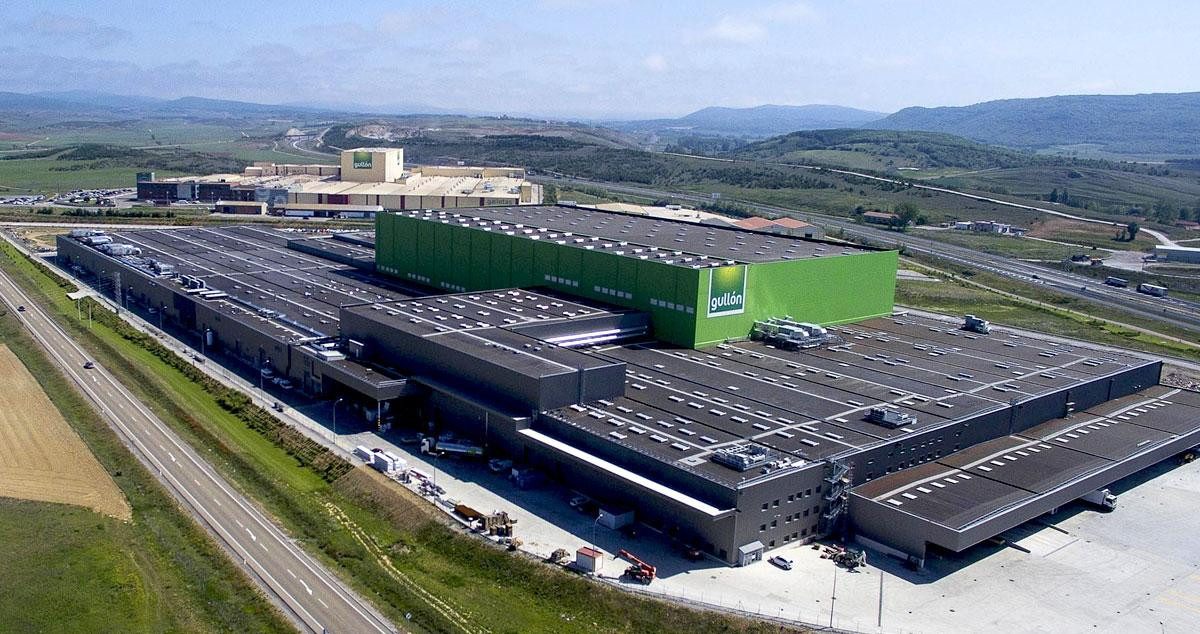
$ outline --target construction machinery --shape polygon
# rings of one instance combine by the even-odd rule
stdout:
[[[826,546],[820,558],[832,560],[835,564],[852,571],[860,567],[866,567],[866,555],[865,551],[847,548],[840,546]]]
[[[647,563],[634,555],[625,549],[620,549],[616,556],[632,563],[626,569],[624,574],[633,580],[645,584],[649,584],[656,577],[656,567]]]

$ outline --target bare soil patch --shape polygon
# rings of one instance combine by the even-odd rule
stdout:
[[[0,496],[82,506],[112,517],[128,521],[132,518],[131,508],[116,484],[42,390],[40,385],[15,355],[5,346],[0,345]]]

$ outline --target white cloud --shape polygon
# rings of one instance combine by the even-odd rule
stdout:
[[[666,59],[660,54],[655,53],[645,57],[642,61],[642,65],[648,70],[655,72],[661,72],[666,70],[668,65]]]
[[[727,15],[723,17],[712,27],[708,30],[708,34],[713,38],[724,41],[741,44],[747,44],[762,40],[766,35],[766,28],[760,23],[756,21]]]
[[[125,29],[101,23],[91,18],[56,14],[44,13],[27,22],[9,25],[8,30],[22,37],[39,39],[44,38],[52,38],[57,45],[74,42],[97,48],[105,48],[128,38],[131,34]]]

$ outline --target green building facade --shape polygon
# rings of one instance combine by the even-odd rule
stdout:
[[[864,251],[850,254],[713,267],[692,267],[587,248],[387,212],[376,217],[376,271],[451,292],[542,286],[573,295],[650,312],[656,338],[677,345],[694,348],[748,336],[754,321],[787,315],[798,321],[827,325],[855,321],[892,313],[898,253],[894,251]]]

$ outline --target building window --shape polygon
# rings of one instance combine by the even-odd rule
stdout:
[[[780,500],[779,499],[775,499],[773,503],[773,507],[777,508],[780,504]]]
[[[778,521],[776,520],[772,520],[770,524],[771,528],[777,528],[777,525]]]
[[[765,532],[766,528],[767,530],[767,525],[765,524],[761,524],[760,527],[760,532]]]
[[[764,502],[762,505],[762,510],[764,511],[768,510],[768,503]]]
[[[789,495],[787,499],[788,503],[789,503],[793,502],[794,498],[794,495]]]
[[[810,516],[809,515],[809,510],[807,509],[806,508],[803,512],[803,516],[806,517]]]

